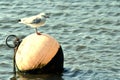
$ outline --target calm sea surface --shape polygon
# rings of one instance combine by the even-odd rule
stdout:
[[[34,33],[34,29],[22,24],[17,23],[17,20],[24,17],[29,16],[35,15],[41,12],[45,12],[50,14],[50,18],[47,21],[45,26],[39,28],[39,32],[46,33],[52,36],[60,42],[64,52],[64,66],[65,70],[62,75],[45,74],[37,75],[23,74],[17,73],[17,77],[16,80],[120,80],[120,1],[118,0],[0,0],[0,79],[3,80],[13,80],[14,76],[13,71],[13,65],[12,61],[13,55],[13,49],[8,48],[5,44],[5,39],[8,35],[13,34],[17,35],[18,36],[26,36],[30,34]]]

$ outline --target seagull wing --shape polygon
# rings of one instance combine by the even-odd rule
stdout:
[[[33,20],[31,23],[32,24],[37,24],[41,22],[41,18],[38,18],[38,17],[34,19]]]

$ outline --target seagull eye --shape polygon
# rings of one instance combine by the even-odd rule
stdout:
[[[45,17],[47,16],[43,15],[41,16]]]
[[[44,16],[43,17],[48,18],[50,17],[46,15],[42,15]]]

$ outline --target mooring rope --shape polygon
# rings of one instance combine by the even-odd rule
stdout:
[[[22,40],[20,39],[15,35],[9,35],[8,37],[7,35],[6,41],[5,39],[6,45],[10,48],[14,48],[14,52],[13,61],[13,70],[15,77],[16,75],[16,65],[15,67],[16,63],[15,58],[17,48],[18,48]],[[9,43],[12,41],[12,44]]]
[[[9,35],[8,37],[7,35],[6,41],[5,39],[6,45],[10,48],[14,48],[18,46],[19,46],[19,45],[21,41],[16,35]],[[13,39],[12,43],[13,41],[13,44],[11,45],[8,43],[12,40],[9,39]]]

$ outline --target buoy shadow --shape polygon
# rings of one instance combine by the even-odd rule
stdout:
[[[28,74],[24,73],[17,72],[16,76],[14,76],[11,78],[9,79],[12,80],[32,80],[30,79],[35,80],[65,80],[62,78],[62,74],[32,74],[26,73]]]

